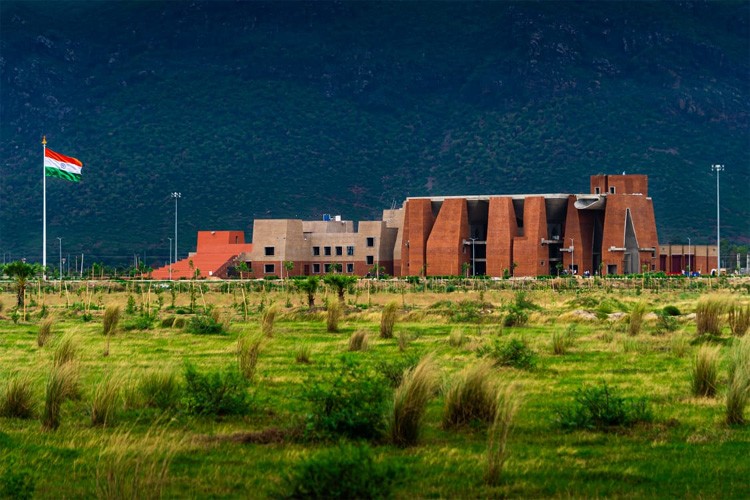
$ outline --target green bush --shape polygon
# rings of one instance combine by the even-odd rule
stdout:
[[[320,452],[298,464],[286,479],[286,496],[293,498],[358,499],[391,498],[393,487],[400,472],[399,468],[389,464],[375,461],[372,450],[365,445],[340,444],[338,447]]]
[[[579,429],[600,430],[615,427],[629,427],[641,422],[648,422],[652,420],[652,414],[646,400],[642,398],[636,399],[622,397],[615,388],[609,387],[605,382],[600,385],[581,388],[577,392],[572,405],[562,407],[556,410],[558,422],[563,429]]]
[[[157,408],[161,410],[165,410],[175,408],[179,403],[181,387],[175,373],[168,371],[155,371],[146,374],[140,381],[138,385],[138,391],[143,398],[143,402],[146,407]]]
[[[390,386],[394,388],[398,387],[401,383],[405,370],[411,369],[415,367],[419,361],[419,356],[413,353],[396,358],[391,358],[387,360],[383,360],[376,363],[375,367],[377,372],[381,374],[388,382]]]
[[[358,364],[356,360],[348,356],[342,356],[338,364],[332,364],[323,372],[327,374],[323,379],[311,380],[306,385],[305,397],[312,405],[311,411],[306,417],[306,431],[308,436],[322,438],[337,436],[352,438],[372,439],[380,437],[385,429],[385,414],[388,404],[389,389],[384,379],[372,369]]]
[[[508,306],[508,311],[503,320],[503,325],[507,327],[521,326],[525,325],[528,321],[528,314],[521,308],[515,305]]]
[[[250,404],[247,391],[248,383],[238,371],[229,368],[225,372],[215,371],[200,374],[192,363],[186,363],[184,373],[186,383],[182,400],[183,405],[188,414],[217,416],[232,415],[243,415],[249,412]]]
[[[138,330],[148,330],[153,328],[155,317],[149,314],[141,314],[134,317],[127,321],[123,325],[123,329],[127,331]]]
[[[213,316],[209,314],[199,314],[192,317],[187,325],[187,330],[189,333],[205,335],[210,334],[220,334],[224,333],[224,328],[221,322],[220,322]]]
[[[501,366],[508,366],[521,369],[530,370],[536,368],[537,357],[536,353],[522,340],[518,339],[512,339],[507,343],[502,343],[496,339],[493,339],[492,343],[481,346],[476,352],[479,357],[488,357],[494,360],[495,364]]]
[[[662,310],[663,314],[669,316],[680,316],[681,314],[680,310],[675,306],[671,305],[666,305]]]

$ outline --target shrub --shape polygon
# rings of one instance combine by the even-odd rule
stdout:
[[[19,375],[10,379],[7,384],[0,401],[0,416],[11,418],[28,419],[33,417],[34,409],[34,402],[31,379],[25,375]]]
[[[393,300],[385,305],[381,314],[380,331],[380,338],[392,338],[393,336],[395,322],[398,308],[398,304]]]
[[[408,345],[408,337],[406,332],[404,331],[400,331],[398,335],[398,343],[399,351],[403,353],[406,349]]]
[[[173,316],[167,316],[161,320],[161,327],[164,328],[172,328],[174,325],[175,321],[175,317]]]
[[[538,310],[541,308],[536,304],[534,303],[527,297],[526,292],[521,290],[516,292],[514,298],[514,304],[517,309],[521,310],[525,309],[534,310]]]
[[[48,317],[43,320],[40,325],[37,337],[37,344],[39,347],[43,347],[51,336],[52,334],[52,328],[54,324],[54,319]]]
[[[216,334],[220,334],[224,333],[224,328],[221,322],[220,322],[210,314],[197,314],[191,317],[187,325],[187,331],[190,333],[202,335]]]
[[[273,304],[263,312],[261,318],[261,330],[263,335],[269,338],[273,337],[273,332],[275,320],[278,309],[276,305],[277,304]]]
[[[367,351],[369,348],[369,344],[368,335],[366,331],[357,331],[350,336],[348,347],[348,351]]]
[[[247,381],[235,370],[229,369],[223,372],[219,371],[213,371],[206,373],[199,373],[194,365],[189,362],[185,364],[184,375],[186,384],[182,400],[185,409],[189,414],[198,415],[223,416],[228,415],[243,415],[249,412],[249,400],[247,390]]]
[[[493,339],[492,344],[486,344],[477,349],[477,355],[481,357],[488,357],[494,360],[495,364],[501,366],[508,366],[521,369],[530,370],[534,369],[536,365],[537,359],[536,353],[527,345],[525,341],[518,339],[512,339],[507,343],[500,343],[497,339]]]
[[[128,331],[137,330],[149,330],[153,328],[153,324],[156,316],[146,313],[144,314],[140,314],[126,321],[123,325],[123,329]]]
[[[732,304],[728,309],[728,321],[732,334],[736,336],[744,336],[750,327],[750,305],[746,305],[743,309],[742,305]]]
[[[692,371],[692,391],[694,396],[709,397],[713,397],[716,392],[718,381],[719,348],[706,345],[702,345],[697,352],[694,361]]]
[[[238,367],[241,374],[248,380],[252,380],[256,371],[258,359],[263,347],[263,336],[249,336],[243,335],[238,338],[237,347],[237,351]]]
[[[176,407],[179,401],[181,388],[178,379],[174,372],[170,371],[153,371],[146,374],[140,381],[138,385],[138,391],[143,399],[144,406],[151,408],[157,408],[161,410],[166,410]]]
[[[721,316],[724,310],[724,302],[716,299],[704,299],[699,301],[696,307],[696,331],[698,335],[702,335],[706,334],[717,335],[721,335]]]
[[[448,342],[451,347],[455,347],[459,348],[463,346],[466,340],[463,329],[453,329],[450,333],[448,340]]]
[[[334,300],[329,300],[327,306],[327,331],[332,333],[339,332],[339,323],[342,313],[342,306],[338,301]]]
[[[330,364],[323,379],[311,380],[306,386],[305,397],[312,405],[311,411],[306,417],[306,426],[307,434],[312,437],[326,437],[341,436],[356,439],[371,439],[380,437],[384,430],[384,417],[387,404],[386,398],[388,390],[382,378],[370,368],[360,365],[352,357],[342,356],[338,364]]]
[[[376,462],[370,448],[365,445],[341,444],[335,448],[319,452],[297,465],[285,480],[288,498],[348,499],[390,498],[399,470],[393,466],[383,463]]]
[[[438,382],[438,373],[437,368],[432,357],[427,356],[415,367],[407,370],[404,374],[401,383],[394,393],[393,402],[393,408],[390,424],[390,434],[391,440],[395,445],[403,447],[413,445],[418,441],[421,423],[426,409],[427,404],[436,391]]]
[[[492,422],[495,416],[497,392],[496,385],[492,382],[493,362],[486,360],[477,364],[469,366],[457,375],[445,393],[445,402],[443,418],[443,427],[448,428],[465,425],[475,421]]]
[[[186,322],[185,318],[181,317],[176,317],[178,318],[175,318],[172,324],[172,328],[178,328],[182,329],[186,326]]]
[[[78,375],[77,368],[74,363],[54,364],[47,382],[45,390],[45,403],[42,416],[42,424],[44,429],[51,430],[58,428],[60,423],[61,409],[64,401],[75,396],[78,392],[77,379]]]
[[[419,361],[419,357],[415,354],[408,355],[405,355],[399,358],[392,358],[388,360],[379,361],[376,365],[376,371],[386,379],[392,388],[396,388],[401,384],[405,371],[411,369],[416,366]]]
[[[508,311],[503,320],[503,325],[507,327],[521,326],[525,325],[528,321],[528,314],[522,309],[514,305],[508,306]]]
[[[689,346],[689,342],[686,336],[682,335],[674,335],[671,340],[670,348],[672,352],[676,357],[680,358],[684,357],[688,350]]]
[[[120,319],[121,313],[120,307],[116,305],[109,305],[105,310],[103,318],[103,322],[102,329],[103,335],[107,336],[114,335],[118,325]]]
[[[673,305],[666,305],[662,310],[663,314],[667,315],[668,316],[680,316],[681,314],[680,310],[675,306]]]
[[[91,416],[91,424],[94,426],[105,426],[112,423],[116,415],[120,392],[120,384],[111,377],[107,377],[98,384],[94,392],[90,408]]]
[[[615,388],[610,388],[604,381],[601,385],[585,387],[578,390],[572,405],[562,407],[556,410],[558,422],[565,429],[579,429],[600,430],[615,427],[629,427],[641,422],[648,422],[652,420],[652,413],[645,399],[637,399],[621,397]]]
[[[635,304],[632,308],[628,318],[628,335],[635,336],[640,333],[643,320],[646,310],[645,304],[641,302]]]
[[[678,327],[677,321],[674,316],[671,316],[663,312],[657,313],[657,319],[656,332],[660,334],[666,332],[670,332],[675,331]]]
[[[521,402],[516,384],[510,384],[498,392],[495,409],[495,415],[488,431],[487,446],[487,464],[485,472],[485,480],[487,484],[494,485],[499,484],[503,468],[508,457],[507,448],[507,443],[514,419]]]
[[[53,359],[54,366],[61,366],[74,360],[77,352],[77,343],[74,337],[70,334],[67,334],[61,338],[54,352]]]
[[[0,478],[0,498],[5,498],[17,500],[30,500],[33,496],[36,484],[36,480],[33,470],[27,465],[18,463],[16,458],[12,455],[5,458],[5,469]]]
[[[736,341],[732,347],[729,354],[728,375],[728,388],[726,402],[726,422],[731,425],[740,424],[745,424],[744,412],[750,398],[750,337],[744,337],[740,341]]]
[[[307,343],[302,343],[298,344],[295,348],[295,362],[302,364],[309,364],[311,361],[311,346]]]

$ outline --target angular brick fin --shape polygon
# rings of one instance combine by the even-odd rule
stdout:
[[[463,250],[463,240],[469,238],[470,229],[468,215],[467,199],[462,198],[452,198],[444,201],[441,207],[427,242],[427,274],[432,275],[461,275],[461,265],[465,262],[469,262],[470,258]]]
[[[406,202],[403,228],[401,274],[402,276],[413,275],[419,275],[422,271],[426,262],[427,240],[432,229],[435,221],[432,211],[432,202],[428,199],[411,199]]]
[[[524,202],[524,236],[515,238],[513,249],[513,256],[518,266],[513,274],[520,276],[533,276],[550,274],[548,258],[548,248],[541,243],[541,239],[548,239],[547,228],[546,203],[543,196],[528,196]]]
[[[513,262],[513,239],[518,233],[515,211],[511,197],[490,197],[489,202],[487,237],[487,274],[491,276],[502,276],[505,269],[510,270]]]

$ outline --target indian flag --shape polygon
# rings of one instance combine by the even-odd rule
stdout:
[[[81,177],[82,163],[78,159],[60,154],[46,148],[44,162],[46,177],[55,177],[60,178],[74,182],[79,182]]]

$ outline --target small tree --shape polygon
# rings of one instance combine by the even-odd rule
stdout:
[[[315,300],[315,293],[317,292],[319,285],[319,280],[317,276],[308,276],[306,279],[297,281],[295,285],[301,291],[307,293],[308,304],[309,308],[313,308]]]
[[[244,277],[244,273],[248,272],[249,268],[246,262],[242,261],[236,265],[236,268],[240,275],[240,279],[241,281]]]
[[[340,275],[336,274],[329,274],[323,277],[323,282],[336,289],[340,303],[343,305],[345,301],[344,297],[344,293],[346,289],[357,281],[357,277],[353,276]]]
[[[292,261],[284,261],[283,264],[283,268],[286,272],[286,276],[288,279],[290,272],[294,270],[295,263]]]
[[[28,283],[29,279],[40,273],[42,269],[39,264],[31,264],[21,261],[16,261],[8,264],[4,267],[4,273],[15,280],[17,292],[17,306],[20,308],[24,306],[25,298],[25,289]]]

